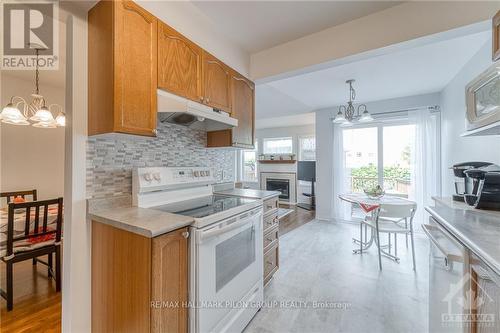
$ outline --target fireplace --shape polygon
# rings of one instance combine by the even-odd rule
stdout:
[[[267,190],[276,191],[280,192],[279,198],[283,200],[288,201],[290,200],[290,180],[286,179],[281,179],[267,178],[266,181],[266,188]]]
[[[277,191],[281,193],[279,197],[279,201],[283,203],[292,204],[296,204],[297,196],[297,186],[296,173],[288,172],[262,172],[261,170],[259,180],[260,178],[260,188],[264,190]]]

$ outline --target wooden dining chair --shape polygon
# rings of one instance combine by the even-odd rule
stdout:
[[[26,200],[26,196],[31,196],[31,201],[37,201],[37,192],[36,188],[31,190],[19,191],[5,192],[1,192],[0,194],[0,198],[6,198],[6,201],[7,205],[11,202],[12,202],[14,198],[19,197],[20,197]]]
[[[6,299],[8,312],[13,309],[13,265],[14,263],[36,258],[44,255],[48,255],[48,262],[38,261],[48,266],[48,276],[55,279],[57,292],[61,291],[61,248],[62,228],[63,198],[56,199],[19,203],[9,203],[8,208],[7,227],[6,231],[7,235],[6,243],[0,246],[0,255],[1,259],[6,265],[6,291],[0,289],[1,296]],[[55,254],[55,275],[52,266],[52,255]],[[53,210],[54,214],[49,214],[49,210],[54,208],[57,205],[57,212]],[[21,215],[21,220],[15,220],[15,215]]]
[[[11,202],[13,202],[16,197],[20,197],[26,201],[37,201],[37,191],[38,190],[35,189],[31,190],[17,191],[5,192],[1,192],[0,195],[0,199],[2,198],[6,198],[6,205],[7,205]],[[37,258],[33,258],[32,262],[35,266],[37,262]],[[31,196],[31,200],[26,197]],[[0,202],[0,207],[4,207],[3,206]]]

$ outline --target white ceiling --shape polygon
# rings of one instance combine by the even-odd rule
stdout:
[[[249,52],[254,53],[343,23],[383,10],[401,3],[397,1],[194,1],[193,4],[213,22],[223,34]]]
[[[482,32],[426,45],[333,67],[264,84],[258,85],[256,89],[256,118],[268,118],[298,114],[345,103],[349,98],[348,87],[344,82],[351,78],[356,80],[354,87],[357,93],[356,102],[366,102],[437,92],[442,90],[468,61],[490,38],[490,32]]]

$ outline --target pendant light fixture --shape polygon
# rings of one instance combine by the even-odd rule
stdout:
[[[354,79],[350,79],[345,82],[349,85],[349,100],[346,105],[341,105],[337,114],[332,120],[333,123],[342,125],[343,126],[349,126],[353,124],[353,122],[357,122],[361,123],[370,122],[374,120],[370,113],[369,113],[365,104],[360,104],[356,109],[353,104],[356,97],[356,92],[353,87]]]
[[[15,125],[31,125],[40,128],[53,128],[65,126],[65,114],[62,107],[57,104],[46,105],[45,99],[39,92],[39,51],[44,49],[40,45],[30,44],[35,50],[36,58],[35,81],[35,93],[31,94],[33,100],[29,103],[23,98],[19,96],[12,96],[8,104],[5,106],[0,114],[0,122]],[[53,112],[57,112],[55,120]]]

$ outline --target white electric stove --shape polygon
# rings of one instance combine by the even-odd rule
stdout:
[[[156,167],[135,169],[133,173],[133,204],[140,207],[160,210],[176,214],[193,217],[194,222],[190,230],[190,289],[189,293],[190,305],[190,332],[241,332],[258,310],[263,300],[263,246],[262,242],[263,214],[261,200],[214,195],[211,187],[215,182],[212,169],[201,167]]]

